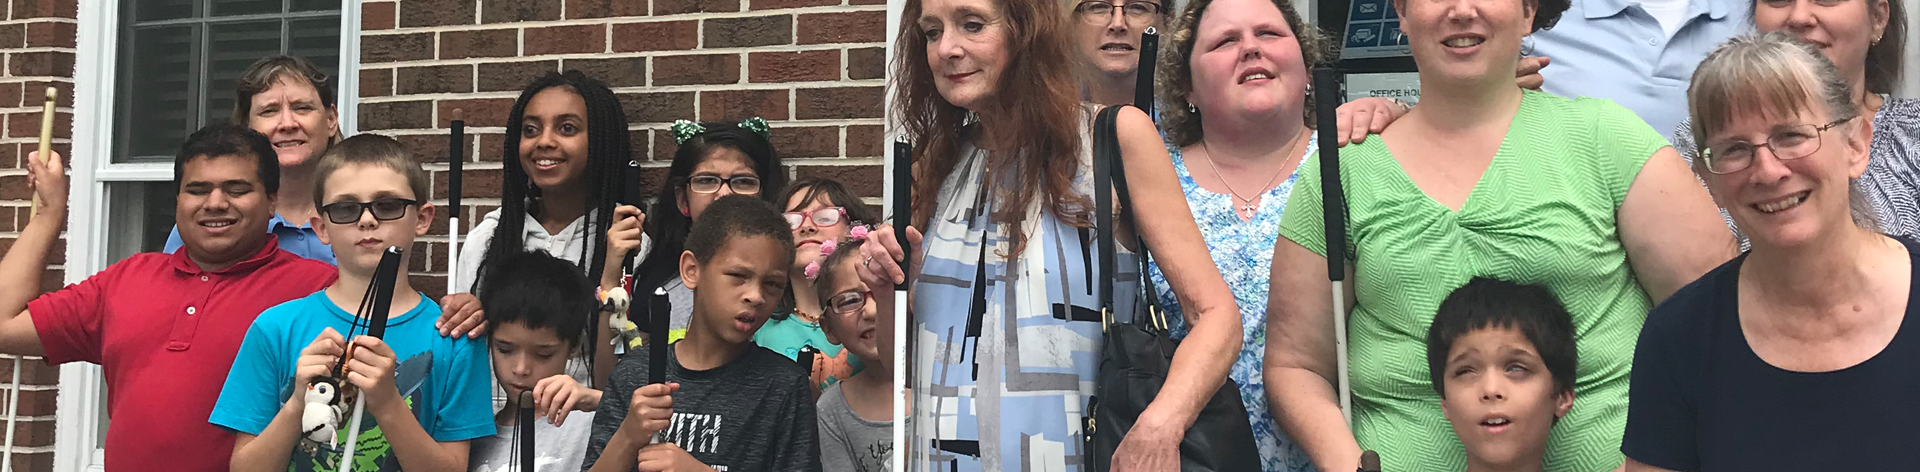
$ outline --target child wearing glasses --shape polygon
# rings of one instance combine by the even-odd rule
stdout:
[[[812,395],[816,398],[829,386],[858,372],[862,365],[861,361],[849,355],[838,343],[832,342],[822,329],[822,299],[815,292],[815,275],[824,268],[820,265],[831,254],[848,249],[848,242],[864,239],[868,224],[876,222],[878,217],[856,196],[837,181],[825,179],[804,179],[790,184],[782,199],[787,210],[783,215],[794,233],[796,256],[790,276],[790,295],[774,312],[771,320],[754,336],[755,343],[798,361],[811,370]]]
[[[678,145],[667,178],[645,214],[633,206],[622,205],[614,209],[615,223],[606,231],[608,252],[598,281],[603,295],[612,288],[624,287],[632,297],[635,328],[643,330],[649,325],[644,317],[648,307],[647,298],[658,289],[665,288],[671,303],[668,339],[676,340],[685,335],[692,309],[692,292],[679,277],[679,255],[686,249],[690,229],[714,201],[728,195],[746,195],[771,203],[784,186],[786,173],[769,140],[770,130],[764,120],[756,117],[737,122],[703,122],[677,121],[669,128]],[[619,268],[628,254],[637,254],[638,265],[627,278]]]
[[[841,346],[866,368],[828,387],[816,402],[822,465],[825,470],[871,472],[885,471],[892,452],[892,387],[891,348],[882,339],[890,340],[890,323],[881,323],[882,318],[894,316],[892,297],[875,298],[862,273],[863,260],[859,250],[865,239],[851,239],[823,259],[812,282],[814,295],[808,298],[820,301],[820,324],[828,342]],[[798,299],[800,288],[796,283],[794,290]]]
[[[426,201],[429,181],[421,167],[399,143],[385,136],[363,134],[344,140],[328,150],[316,165],[314,198],[320,214],[312,224],[337,257],[339,272],[337,283],[307,297],[289,301],[262,312],[249,327],[209,421],[238,433],[230,466],[235,471],[334,470],[338,465],[351,419],[341,414],[324,423],[339,432],[331,439],[302,429],[307,409],[326,407],[308,404],[309,388],[317,378],[337,379],[333,398],[345,402],[340,390],[353,390],[365,400],[364,420],[352,459],[360,470],[466,470],[470,440],[495,434],[487,403],[491,380],[485,344],[465,337],[443,337],[433,325],[441,307],[411,287],[407,276],[396,278],[385,338],[343,337],[366,323],[357,313],[384,252],[390,247],[411,248],[415,237],[426,233],[437,209]]]

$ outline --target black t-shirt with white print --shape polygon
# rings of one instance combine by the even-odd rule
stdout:
[[[674,413],[666,435],[667,441],[682,447],[693,457],[720,472],[821,471],[820,454],[817,438],[815,403],[810,398],[807,372],[794,362],[777,353],[756,345],[747,345],[745,354],[721,367],[695,372],[682,367],[669,348],[667,381],[680,383],[681,388],[674,396]],[[614,368],[594,418],[592,433],[582,470],[590,469],[627,415],[634,390],[648,383],[650,349],[637,349],[624,356]]]

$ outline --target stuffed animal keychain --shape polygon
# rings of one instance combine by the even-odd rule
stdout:
[[[330,377],[316,378],[308,387],[304,395],[305,408],[302,415],[302,433],[305,438],[316,443],[324,443],[331,447],[336,444],[336,426],[347,412],[338,380]]]
[[[298,446],[311,456],[319,453],[321,449],[336,451],[341,455],[339,472],[350,472],[349,465],[356,443],[366,398],[350,384],[345,382],[345,366],[355,352],[349,347],[327,376],[312,379],[303,395],[304,407],[301,420],[302,440]],[[402,251],[399,247],[389,247],[384,253],[354,319],[345,336],[349,343],[359,334],[381,339],[387,327],[394,287],[397,280]],[[338,440],[339,432],[344,429],[348,434],[343,448]]]

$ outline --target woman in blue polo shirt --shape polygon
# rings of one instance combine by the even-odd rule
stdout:
[[[335,96],[329,77],[308,60],[293,56],[272,56],[257,61],[241,74],[236,87],[236,102],[232,120],[268,137],[277,154],[281,177],[273,215],[267,230],[277,236],[280,248],[305,258],[336,264],[331,248],[320,241],[310,222],[317,214],[313,204],[312,164],[338,139],[339,127]],[[173,253],[183,245],[176,227],[169,236],[162,252]]]

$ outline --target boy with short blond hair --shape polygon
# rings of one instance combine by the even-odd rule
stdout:
[[[405,274],[396,278],[385,339],[360,336],[347,340],[341,333],[357,334],[368,322],[358,312],[384,252],[390,247],[411,248],[415,237],[426,233],[436,209],[427,199],[425,174],[404,148],[390,138],[367,134],[346,139],[328,150],[317,165],[315,201],[320,213],[312,223],[336,254],[340,280],[320,292],[276,306],[261,314],[250,328],[209,421],[238,433],[231,465],[233,471],[334,470],[342,453],[350,452],[356,470],[465,471],[470,440],[494,434],[489,392],[491,377],[484,343],[472,339],[442,337],[433,325],[441,308],[411,287]],[[366,408],[355,451],[340,451],[341,444],[318,442],[301,430],[307,405],[304,394],[315,379],[334,376],[337,365],[341,390],[353,389],[364,396]],[[349,434],[350,413],[331,420],[342,444]]]

